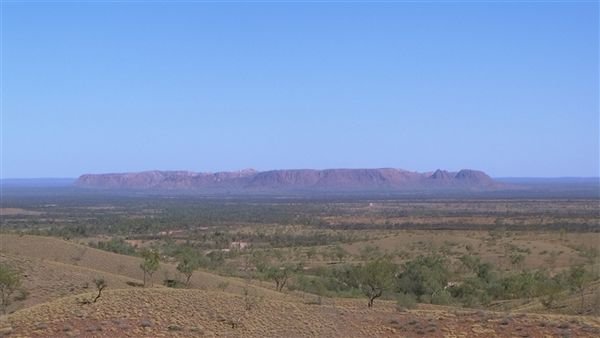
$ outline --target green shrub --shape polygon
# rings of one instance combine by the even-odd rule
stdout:
[[[434,293],[431,297],[431,302],[432,304],[441,305],[448,305],[452,303],[452,295],[446,290],[441,290],[441,291]]]
[[[106,251],[127,255],[135,255],[136,251],[135,252],[135,247],[126,242],[121,238],[113,238],[107,241],[100,241],[96,243],[90,243],[90,246]]]
[[[5,314],[7,308],[11,302],[13,293],[19,289],[21,285],[21,276],[17,271],[10,267],[4,264],[0,264],[0,310]]]
[[[396,306],[397,310],[402,311],[415,308],[417,304],[417,300],[415,295],[411,294],[400,293],[397,295],[397,299]]]
[[[420,302],[429,302],[431,295],[443,289],[448,283],[450,273],[447,268],[447,262],[443,257],[435,255],[429,256],[420,256],[413,260],[408,262],[403,265],[403,271],[398,275],[397,286],[399,293],[414,294]]]

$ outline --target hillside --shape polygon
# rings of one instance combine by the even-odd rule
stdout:
[[[18,268],[24,278],[22,286],[27,293],[25,298],[14,301],[8,309],[9,312],[57,299],[57,298],[90,292],[94,288],[93,283],[94,278],[102,278],[113,288],[131,288],[132,283],[139,283],[140,281],[136,279],[129,278],[125,276],[74,265],[57,262],[44,259],[7,254],[0,252],[0,262]]]
[[[491,190],[503,187],[500,183],[496,182],[486,174],[480,171],[464,169],[457,172],[438,170],[433,173],[420,173],[396,169],[384,168],[382,169],[338,169],[316,170],[307,169],[297,170],[277,170],[258,172],[250,169],[234,172],[200,173],[185,171],[152,171],[133,173],[107,174],[88,174],[80,176],[76,183],[77,187],[108,189],[147,189],[170,190],[195,190],[209,192],[255,192],[326,191],[330,192],[341,191],[371,191],[434,190],[438,189],[449,190]]]
[[[11,336],[54,337],[72,336],[95,337],[119,337],[124,336],[147,337],[169,336],[190,337],[204,336],[275,337],[312,337],[317,336],[340,337],[390,337],[400,335],[406,337],[481,337],[500,336],[529,337],[562,336],[593,337],[600,333],[600,324],[597,319],[549,315],[509,315],[500,313],[479,311],[456,311],[452,309],[428,308],[398,312],[390,302],[379,302],[374,309],[365,308],[364,302],[343,300],[321,305],[313,305],[290,302],[268,297],[255,300],[250,307],[246,307],[247,302],[242,296],[212,291],[165,289],[123,290],[108,291],[96,304],[79,305],[76,297],[68,297],[20,311],[5,318],[0,329]]]
[[[11,311],[16,311],[0,318],[0,337],[63,337],[67,336],[90,337],[121,337],[125,336],[146,337],[171,336],[191,337],[204,336],[285,337],[323,336],[340,337],[402,336],[407,337],[472,337],[505,336],[528,337],[559,336],[596,337],[600,332],[600,321],[594,317],[483,311],[422,304],[415,309],[398,311],[393,301],[378,300],[372,309],[367,308],[365,299],[323,298],[321,302],[316,302],[316,297],[296,292],[275,292],[270,285],[264,285],[257,281],[250,282],[200,271],[194,274],[190,289],[173,289],[160,286],[160,280],[175,273],[173,264],[164,263],[155,276],[155,286],[151,288],[133,287],[140,282],[139,258],[110,253],[56,238],[2,234],[0,238],[0,261],[18,267],[24,278],[24,287],[30,292],[26,300],[17,302]],[[92,299],[95,294],[92,279],[102,276],[109,286],[97,303],[83,304],[81,299]],[[224,289],[217,286],[223,281],[229,285]]]
[[[24,281],[26,287],[32,294],[23,304],[15,303],[15,309],[43,302],[58,296],[74,295],[90,291],[83,287],[87,282],[91,284],[94,278],[102,277],[108,281],[110,288],[132,287],[126,282],[140,283],[143,276],[140,267],[141,259],[137,257],[121,255],[96,249],[60,239],[50,237],[4,234],[0,234],[0,260],[20,267],[25,276]],[[205,271],[195,271],[190,281],[190,288],[209,289],[216,289],[220,283],[227,283],[226,292],[241,294],[244,288],[250,287],[258,296],[280,295],[256,282],[249,283],[240,279],[219,276]],[[153,281],[155,286],[160,286],[165,279],[172,279],[177,277],[176,265],[162,262],[158,271],[154,273]]]

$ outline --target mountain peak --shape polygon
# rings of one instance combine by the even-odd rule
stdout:
[[[437,169],[430,177],[431,179],[442,180],[451,180],[453,177],[449,172],[445,170]]]

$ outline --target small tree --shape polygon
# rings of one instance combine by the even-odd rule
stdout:
[[[460,257],[459,256],[459,260],[463,265],[469,272],[476,272],[478,267],[481,262],[481,261],[480,257],[472,255],[468,254],[470,255],[464,255]]]
[[[11,297],[16,290],[20,287],[21,283],[21,279],[19,275],[16,271],[9,267],[3,264],[0,264],[0,307],[3,313],[6,313],[6,308],[10,305],[11,301]]]
[[[290,276],[293,271],[293,267],[286,265],[282,266],[273,266],[266,268],[265,273],[265,278],[274,280],[276,284],[276,290],[281,292],[286,285],[288,280]]]
[[[554,270],[555,269],[558,255],[558,252],[556,251],[551,251],[546,259],[544,260],[550,270]]]
[[[314,257],[315,257],[317,253],[315,248],[314,247],[310,247],[306,252],[307,259],[310,260]]]
[[[265,252],[263,251],[253,251],[249,258],[246,262],[246,269],[249,273],[249,265],[253,265],[258,272],[263,273],[268,269],[269,265],[269,261],[267,256]]]
[[[333,249],[332,253],[334,257],[336,257],[340,263],[341,262],[342,262],[347,253],[340,245],[336,245]]]
[[[525,258],[525,256],[521,254],[517,253],[514,253],[510,255],[510,262],[514,267],[518,267],[521,268],[524,262]]]
[[[555,307],[556,303],[559,299],[562,288],[560,284],[560,281],[557,277],[552,279],[548,279],[545,283],[540,283],[538,287],[541,295],[540,300],[541,304],[547,309],[551,309]]]
[[[98,279],[94,279],[94,283],[97,289],[98,293],[96,297],[93,300],[94,304],[101,296],[101,292],[107,287],[107,284],[103,278],[96,278]]]
[[[566,238],[566,230],[565,228],[561,228],[559,232],[559,239],[560,241],[564,241]]]
[[[187,287],[189,286],[189,282],[193,273],[199,266],[199,260],[196,254],[190,250],[186,250],[179,255],[179,262],[177,266],[178,271],[185,276],[185,286]]]
[[[141,270],[142,268],[144,274],[143,277],[143,282],[144,288],[146,285],[146,278],[148,275],[152,284],[152,276],[154,272],[158,270],[159,264],[159,253],[154,250],[143,250],[142,253],[143,262],[140,265]]]
[[[388,258],[379,258],[356,268],[355,272],[355,276],[358,286],[368,298],[368,307],[372,307],[375,299],[381,297],[385,291],[393,287],[394,282],[394,278],[397,268],[395,264]]]
[[[596,247],[584,247],[579,249],[580,255],[586,259],[586,263],[590,266],[591,270],[589,272],[592,278],[597,277],[597,269],[600,262],[599,257],[600,259],[600,249]]]
[[[584,307],[585,291],[588,284],[592,279],[590,274],[582,264],[577,266],[572,266],[568,273],[568,278],[569,284],[573,290],[580,293],[581,305],[581,312],[584,313]]]

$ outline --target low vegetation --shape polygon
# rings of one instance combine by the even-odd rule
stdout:
[[[206,290],[239,296],[239,313],[222,321],[232,330],[240,330],[244,319],[262,311],[273,302],[294,302],[316,308],[351,302],[353,307],[377,316],[391,307],[410,316],[414,308],[453,311],[469,309],[585,316],[600,314],[599,217],[595,214],[593,200],[508,201],[504,200],[463,201],[453,200],[351,200],[297,201],[250,200],[202,201],[194,198],[166,199],[114,197],[115,201],[63,200],[60,207],[39,207],[42,203],[27,198],[8,200],[13,206],[31,212],[11,215],[0,220],[4,233],[11,233],[11,241],[41,243],[29,234],[59,236],[53,243],[69,247],[58,250],[50,245],[9,243],[10,251],[0,249],[0,286],[2,311],[7,313],[38,303],[71,295],[83,297],[87,305],[81,309],[110,306],[112,290],[125,289],[151,292],[165,288],[175,292]],[[424,326],[407,335],[424,336],[427,332]],[[39,276],[52,274],[52,284],[46,284]],[[406,330],[406,324],[390,324],[393,330]],[[168,332],[177,328],[178,323],[164,323]],[[61,276],[72,276],[72,282],[58,282]],[[30,254],[35,260],[19,259]],[[29,291],[34,295],[23,301]]]
[[[152,277],[154,273],[158,270],[160,262],[160,258],[159,253],[155,250],[146,249],[141,252],[141,257],[143,258],[143,262],[139,265],[143,272],[143,285],[145,288],[148,278],[152,285]]]
[[[93,300],[92,302],[95,303],[100,299],[102,291],[107,287],[107,285],[106,281],[102,278],[98,278],[93,280],[96,287],[98,293],[97,294]]]
[[[21,284],[21,278],[18,272],[10,266],[0,263],[0,310],[2,313],[6,313],[6,309],[11,303],[13,299],[12,299],[16,291],[20,288]]]

